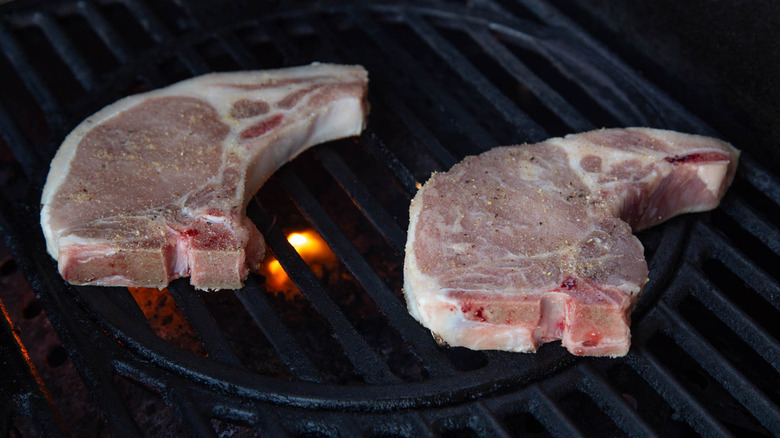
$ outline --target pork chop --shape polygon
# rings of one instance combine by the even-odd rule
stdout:
[[[662,222],[676,214],[714,209],[734,177],[739,152],[729,144],[712,138],[646,128],[595,130],[548,140],[538,144],[495,148],[480,155],[468,157],[447,172],[434,174],[412,200],[406,249],[404,290],[410,314],[431,330],[439,343],[470,348],[533,352],[542,343],[558,339],[574,355],[623,356],[630,346],[630,315],[647,280],[648,271],[641,242],[631,233]]]
[[[311,145],[360,133],[364,127],[367,110],[367,73],[362,67],[316,64],[277,70],[210,74],[179,82],[168,87],[122,99],[86,119],[69,134],[55,156],[42,195],[41,223],[49,252],[57,261],[62,278],[74,284],[91,285],[165,287],[172,279],[189,276],[193,286],[200,289],[239,288],[264,255],[264,240],[255,226],[245,215],[245,209],[253,194],[275,170]]]

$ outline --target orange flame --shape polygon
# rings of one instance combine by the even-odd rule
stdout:
[[[317,277],[322,278],[328,270],[334,269],[336,265],[336,257],[322,237],[313,230],[306,230],[292,233],[287,236],[288,241],[295,249]],[[271,292],[282,293],[289,297],[299,292],[278,261],[274,258],[261,265],[260,269],[266,278],[266,289]]]

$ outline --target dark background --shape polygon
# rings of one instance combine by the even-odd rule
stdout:
[[[774,173],[780,160],[777,139],[780,134],[780,2],[765,0],[742,2],[738,1],[694,0],[681,1],[669,0],[637,1],[603,0],[579,0],[575,2],[556,1],[555,6],[568,12],[587,30],[653,78],[698,114],[702,115],[717,129],[728,123],[727,129],[744,130],[752,134],[756,143],[751,150],[756,157],[763,160]]]

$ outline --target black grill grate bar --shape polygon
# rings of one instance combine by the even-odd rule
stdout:
[[[413,113],[395,93],[386,93],[378,96],[408,128],[409,132],[415,135],[441,166],[438,170],[447,169],[451,167],[458,162],[454,155],[447,149],[443,147],[437,138],[430,132],[422,121],[417,117]]]
[[[183,63],[194,76],[202,75],[213,71],[206,61],[190,46],[185,44],[179,50],[178,54]]]
[[[362,212],[380,234],[398,250],[403,250],[406,240],[406,233],[400,228],[395,220],[376,200],[336,152],[330,146],[316,149],[315,154],[323,166],[338,183],[341,188],[349,195],[351,199],[359,205]]]
[[[4,106],[0,102],[0,131],[5,142],[11,150],[16,160],[18,161],[29,180],[33,180],[36,176],[40,177],[40,169],[42,165],[42,158],[36,153],[37,149],[31,147],[25,136],[21,133]]]
[[[587,131],[594,129],[594,125],[555,90],[539,77],[490,33],[490,32],[480,27],[470,26],[465,30],[480,47],[503,67],[505,71],[513,77],[520,83],[525,84],[531,92],[535,94],[543,104],[555,114],[575,132]]]
[[[179,387],[184,386],[172,381],[175,378],[171,378],[166,383],[166,397],[176,412],[188,436],[205,438],[210,437],[216,438],[217,435],[206,416],[197,407],[190,399],[188,395],[184,389]]]
[[[476,414],[481,424],[481,432],[485,431],[487,436],[502,437],[510,437],[511,435],[496,417],[495,413],[491,411],[484,401],[481,400],[474,403],[472,408],[470,410]]]
[[[103,294],[123,312],[135,321],[134,323],[148,326],[148,322],[141,309],[127,288],[112,288],[109,292],[105,287],[93,286],[74,286],[81,296],[87,296],[97,294]]]
[[[148,6],[143,1],[137,0],[126,0],[129,9],[135,14],[138,21],[157,43],[162,43],[171,38],[170,32],[165,27],[160,20]],[[203,60],[191,46],[184,44],[179,46],[177,51],[178,57],[193,75],[205,74],[211,70],[207,63]]]
[[[694,231],[696,238],[710,243],[712,256],[726,266],[776,309],[780,311],[780,284],[761,269],[745,254],[726,241],[721,232],[702,222],[697,222]]]
[[[448,149],[443,147],[440,142],[403,102],[398,96],[408,92],[408,90],[401,90],[396,80],[382,80],[382,87],[393,90],[393,92],[383,93],[378,96],[392,108],[394,113],[406,124],[410,132],[416,135],[439,162],[447,168],[455,164],[457,160]],[[336,44],[336,39],[329,27],[325,26],[321,20],[313,19],[312,26],[325,44],[326,49],[330,55],[340,59],[348,59],[355,63],[360,61],[351,53],[345,52],[340,44]],[[404,185],[410,193],[414,193],[409,182],[414,180],[410,172],[400,172],[396,171],[397,177]],[[384,158],[391,170],[395,169],[394,163],[384,151],[388,150],[380,140],[380,157]],[[369,127],[364,138],[380,138]],[[366,146],[371,146],[371,150],[376,150],[372,143],[366,142]]]
[[[629,355],[629,363],[639,375],[643,377],[667,402],[680,416],[698,432],[711,436],[727,437],[731,436],[717,419],[705,409],[693,395],[685,389],[682,383],[676,379],[666,367],[659,362],[657,358],[642,345],[635,345]]]
[[[261,437],[285,437],[290,436],[283,428],[276,413],[278,410],[269,408],[269,406],[263,403],[258,403],[253,405],[249,405],[243,400],[238,404],[239,408],[230,410],[221,403],[209,403],[209,407],[216,417],[244,420],[251,424]],[[209,393],[205,393],[204,397],[197,393],[197,400],[206,400]]]
[[[0,428],[8,437],[8,432],[5,432],[11,430],[12,417],[15,413],[16,405],[19,398],[9,393],[6,394],[10,395],[4,399],[0,405]],[[51,424],[56,424],[53,418],[45,420],[41,420],[38,424],[45,427],[49,426]],[[64,436],[64,431],[58,431],[52,426],[52,435],[57,437]],[[46,412],[48,416],[52,413],[47,407],[40,410],[42,412]],[[17,373],[17,376],[22,376],[22,373]],[[5,368],[12,372],[16,372],[9,369],[9,368]],[[38,408],[37,405],[34,409]]]
[[[303,184],[289,169],[285,168],[280,171],[278,175],[284,186],[302,212],[313,224],[318,232],[353,274],[373,300],[392,326],[412,348],[415,354],[433,376],[452,375],[452,367],[443,356],[428,332],[419,325],[410,315],[400,299],[392,292],[338,228]]]
[[[657,307],[663,315],[666,322],[664,332],[675,340],[681,348],[685,351],[726,389],[744,406],[749,409],[755,418],[769,430],[780,430],[780,410],[754,385],[737,370],[688,323],[665,302],[660,302]]]
[[[113,359],[115,370],[117,375],[145,385],[151,390],[158,391],[165,388],[167,380],[170,376],[167,371],[159,367],[154,363],[130,354],[127,350],[118,351],[123,346],[117,346],[115,343],[112,352],[116,353]]]
[[[632,88],[628,86],[622,87],[615,85],[612,78],[607,78],[601,70],[586,68],[582,64],[596,62],[610,63],[606,59],[602,58],[597,61],[588,58],[595,57],[595,52],[587,53],[583,51],[568,59],[561,59],[561,69],[568,78],[580,86],[582,90],[624,126],[648,126],[648,119],[644,112],[637,107],[634,101],[634,96],[627,95],[625,90]],[[549,60],[555,63],[550,54],[546,53],[546,49],[540,52]],[[553,47],[558,43],[548,40],[547,44]],[[609,67],[604,66],[604,71],[609,71]],[[571,74],[571,72],[578,72],[581,74]],[[640,100],[645,96],[637,96]]]
[[[421,414],[416,412],[405,412],[401,411],[393,414],[390,416],[374,417],[367,419],[374,425],[372,433],[367,436],[391,436],[421,438],[425,437],[432,438],[439,436],[434,432],[429,424],[421,418]]]
[[[6,200],[0,197],[0,228],[14,239],[8,239],[7,244],[15,259],[21,261],[20,265],[26,277],[37,279],[32,284],[48,318],[68,352],[71,360],[101,411],[107,414],[105,419],[110,425],[115,436],[120,437],[141,436],[140,431],[112,381],[114,374],[109,361],[105,361],[106,352],[117,345],[110,340],[89,334],[103,334],[73,301],[66,298],[72,295],[74,291],[69,291],[48,257],[40,257],[40,254],[46,254],[42,235],[32,238],[34,242],[29,242],[30,236],[24,230],[23,224],[34,223],[37,218],[32,212],[23,212],[15,217],[13,221],[4,214],[10,210]],[[19,241],[23,236],[28,238],[28,242],[23,246]],[[101,346],[99,342],[109,342],[109,347]]]
[[[187,280],[179,280],[171,283],[168,288],[177,305],[201,340],[204,348],[211,359],[243,369],[243,365],[231,348],[230,344],[204,304],[200,296],[189,286],[184,282]]]
[[[130,437],[141,436],[140,429],[133,419],[128,409],[113,382],[113,372],[110,362],[103,360],[109,350],[104,348],[98,343],[94,343],[95,339],[88,333],[103,333],[100,329],[96,328],[92,323],[74,315],[79,315],[80,310],[58,299],[56,303],[48,302],[52,297],[45,297],[41,293],[41,298],[44,309],[57,309],[57,312],[47,312],[48,317],[56,328],[60,338],[68,348],[68,354],[81,376],[82,380],[89,389],[90,393],[111,427],[113,434],[118,437]],[[59,290],[51,284],[52,277],[43,281],[53,290],[67,295],[66,290]],[[114,342],[103,337],[100,342]]]
[[[780,373],[780,343],[771,336],[760,326],[754,322],[752,318],[727,297],[717,285],[712,282],[696,268],[686,265],[685,272],[698,287],[692,288],[692,294],[725,324],[738,335]]]
[[[652,429],[638,414],[628,403],[623,397],[618,394],[615,390],[600,374],[594,371],[586,362],[582,362],[577,368],[582,374],[584,379],[579,382],[580,389],[588,394],[591,398],[600,408],[605,413],[625,432],[632,436],[653,436],[654,433]]]
[[[686,109],[683,105],[668,95],[650,80],[641,76],[641,70],[633,68],[626,63],[612,50],[584,29],[572,18],[563,13],[551,2],[527,2],[523,0],[527,8],[555,28],[567,29],[572,37],[591,49],[607,62],[601,67],[606,71],[611,71],[616,83],[625,89],[636,90],[636,95],[653,96],[655,102],[661,105],[655,109],[656,116],[662,118],[666,115],[673,115],[675,128],[683,131],[704,132],[703,129],[713,135],[715,131],[702,120]],[[649,107],[644,111],[651,111]]]
[[[253,204],[249,212],[252,219],[264,233],[267,245],[272,249],[282,267],[315,310],[327,323],[333,331],[335,339],[342,345],[346,356],[367,383],[396,383],[400,380],[391,373],[386,363],[382,360],[378,356],[357,332],[319,283],[314,275],[300,256],[290,244],[282,231],[274,222],[272,216],[258,203]]]
[[[254,56],[236,36],[232,31],[224,30],[216,34],[217,39],[231,56],[239,65],[242,69],[249,70],[253,70],[261,68],[261,65]]]
[[[62,109],[56,98],[52,95],[51,91],[27,59],[27,57],[12,35],[0,19],[0,49],[6,56],[32,96],[40,107],[50,125],[57,126],[62,122]]]
[[[363,435],[359,427],[354,420],[353,415],[337,413],[334,416],[324,412],[317,412],[315,413],[309,413],[304,417],[298,417],[296,423],[292,428],[298,431],[297,436],[336,436],[355,437]]]
[[[740,198],[735,196],[729,196],[721,203],[719,207],[738,222],[742,228],[754,235],[776,254],[780,256],[780,230],[768,223],[757,214],[750,205]]]
[[[70,40],[68,36],[63,32],[58,23],[47,14],[43,13],[38,13],[33,16],[34,21],[45,35],[52,46],[59,56],[70,69],[74,76],[84,89],[89,92],[94,91],[97,87],[96,80],[90,67]]]
[[[100,358],[106,354],[106,350],[101,350],[100,347],[90,348],[83,346],[77,357],[72,349],[68,349],[69,355],[80,372],[82,379],[88,387],[92,396],[106,417],[106,421],[111,425],[112,431],[117,437],[125,437],[140,436],[141,432],[132,417],[129,410],[114,384],[109,362],[100,362]],[[78,335],[84,340],[90,339],[86,332]],[[94,330],[100,333],[99,329],[93,328]],[[78,342],[87,343],[82,341]]]
[[[126,4],[129,11],[134,14],[136,19],[151,37],[158,43],[162,43],[169,37],[169,33],[161,21],[145,3],[143,0],[123,0],[122,2]]]
[[[740,164],[737,169],[737,174],[745,179],[761,192],[773,200],[776,204],[780,205],[780,180],[766,169],[754,160],[750,155],[742,154],[739,159]]]
[[[247,280],[245,286],[240,290],[235,291],[235,295],[242,303],[293,375],[298,379],[315,382],[322,382],[322,377],[316,366],[299,346],[267,301],[254,278],[250,276]]]
[[[580,27],[576,22],[557,9],[551,2],[523,1],[523,5],[553,28],[566,29],[569,36],[564,44],[575,43],[574,47],[580,47],[580,54],[590,59],[591,65],[601,65],[601,71],[610,72],[611,82],[617,85],[609,91],[624,90],[633,90],[632,96],[629,96],[622,92],[618,94],[622,109],[611,104],[610,113],[621,118],[621,123],[627,126],[647,125],[647,117],[643,116],[654,111],[656,117],[662,118],[666,115],[674,115],[672,121],[677,129],[684,131],[700,131],[705,127],[710,133],[714,131],[703,122],[649,81],[641,77],[637,71],[627,65],[608,48]],[[599,94],[602,87],[597,83],[581,82],[580,86],[595,99],[604,104],[608,103]],[[641,111],[632,101],[645,102]],[[624,118],[622,113],[633,114],[631,118]],[[579,81],[580,75],[575,75],[572,79]],[[507,28],[510,32],[517,33],[517,31]],[[632,99],[633,96],[640,99]]]
[[[485,96],[504,118],[509,123],[526,137],[533,139],[543,139],[548,136],[545,130],[540,126],[523,111],[516,106],[506,95],[500,91],[459,51],[455,48],[418,15],[408,12],[404,17],[409,26],[456,72],[467,82],[471,84],[481,95]]]
[[[203,412],[208,412],[210,417],[222,421],[233,422],[251,427],[261,437],[287,437],[291,435],[282,426],[276,414],[279,410],[261,402],[251,402],[228,396],[224,397],[202,389],[189,387],[187,392],[190,398],[199,408]],[[219,436],[230,436],[231,432],[221,432]],[[232,434],[237,437],[240,434]]]
[[[355,23],[373,40],[375,44],[387,57],[390,61],[383,63],[390,66],[401,66],[405,68],[400,73],[414,78],[421,90],[437,102],[454,116],[461,131],[472,139],[481,150],[486,150],[498,144],[490,132],[480,125],[473,115],[460,104],[457,99],[443,89],[415,59],[412,55],[398,45],[395,40],[385,33],[377,22],[368,14],[364,12],[351,11],[350,16]]]
[[[108,23],[101,13],[90,0],[82,0],[77,5],[83,16],[87,21],[91,27],[102,40],[107,48],[117,59],[120,63],[125,63],[131,60],[129,53],[130,51],[123,40],[117,33],[112,25]]]
[[[0,402],[0,432],[8,433],[13,414],[29,416],[41,432],[42,436],[58,437],[67,435],[60,413],[53,401],[46,392],[37,373],[18,336],[14,334],[14,329],[5,307],[0,302],[0,351],[2,355],[3,366],[0,380],[3,396]]]
[[[305,199],[295,199],[299,206],[308,206],[304,212],[317,227],[319,232],[342,259],[351,262],[347,265],[368,292],[382,295],[373,297],[383,312],[393,314],[390,321],[400,321],[410,319],[407,311],[398,311],[398,300],[365,262],[362,256],[352,247],[315,200],[311,196],[292,173],[283,170],[279,173],[286,186],[294,186],[290,193],[305,194]],[[363,185],[359,183],[348,167],[338,155],[328,147],[318,149],[315,153],[324,166],[340,185],[360,207],[366,217],[385,238],[397,248],[403,248],[405,241],[405,235],[392,218],[374,199]],[[430,336],[421,336],[418,329],[413,335],[407,334],[403,337],[418,349],[418,358],[439,358],[433,360],[437,364],[429,364],[427,369],[434,375],[448,374],[450,367],[438,351],[430,340]],[[236,39],[223,38],[222,42],[228,47],[242,65],[254,65],[251,56]],[[410,325],[408,320],[402,327],[406,327]],[[323,227],[328,229],[328,233],[324,233]],[[277,41],[277,44],[284,44],[284,41]],[[316,219],[311,218],[312,214],[317,215]]]
[[[507,354],[505,351],[493,350],[484,350],[480,352],[487,358],[489,365],[495,369],[508,370],[516,370],[524,366],[511,354]]]
[[[544,427],[553,434],[562,437],[582,437],[584,436],[577,428],[569,417],[538,384],[533,384],[528,389],[530,399],[529,410]]]
[[[386,167],[391,170],[395,178],[405,189],[407,193],[413,194],[416,190],[416,181],[413,175],[368,127],[362,136],[365,149],[382,160]],[[367,205],[360,205],[370,222],[376,225],[378,229],[389,242],[396,244],[400,241],[405,241],[405,237],[398,239],[403,235],[403,231],[399,232],[392,228],[398,228],[392,219],[384,219],[390,216],[380,211],[384,210],[369,197],[360,198],[373,206],[367,208]],[[273,35],[271,39],[279,50],[292,60],[302,60],[297,49],[284,32],[279,31],[273,24],[269,23],[265,27],[267,34]],[[246,49],[236,38],[225,37],[220,39],[241,66],[254,66],[258,64]],[[354,188],[356,193],[368,193],[360,183],[348,185]],[[320,35],[329,33],[321,26],[317,26],[321,30]],[[346,181],[343,177],[339,179],[343,188]],[[328,46],[329,53],[335,56],[335,52]]]
[[[486,406],[497,416],[504,418],[506,423],[506,418],[519,414],[526,414],[536,419],[535,414],[531,411],[532,398],[532,394],[536,394],[535,389],[522,388],[514,391],[510,391],[490,398],[485,398]],[[551,377],[555,379],[561,378],[557,376]]]
[[[391,171],[395,179],[405,191],[410,198],[417,192],[417,180],[411,172],[386,145],[379,135],[377,135],[372,129],[367,128],[361,137],[363,148],[381,161],[387,169]]]
[[[413,195],[416,191],[416,180],[412,174],[370,128],[366,128],[361,136],[363,147],[370,153],[381,160],[386,168],[390,170],[399,184],[405,189],[408,194]],[[292,61],[303,62],[298,50],[294,44],[285,33],[269,22],[265,27],[277,49]],[[318,35],[325,44],[323,49],[329,56],[339,59],[344,57],[338,55],[331,31],[316,18],[312,18],[312,24]]]
[[[607,78],[603,71],[612,71],[617,69],[613,62],[603,57],[598,56],[598,52],[592,51],[587,47],[581,46],[569,39],[565,41],[557,41],[553,39],[536,40],[532,48],[556,68],[565,77],[578,87],[587,95],[596,102],[622,125],[627,126],[647,125],[648,122],[644,112],[637,107],[625,90],[635,88],[634,84],[621,86],[615,83],[615,74]],[[525,41],[528,37],[525,33],[512,28],[501,25],[495,25],[496,30],[518,41]],[[604,63],[604,70],[595,70],[590,66]],[[567,53],[571,56],[560,56],[561,53]],[[572,50],[573,46],[577,48],[576,54]],[[644,100],[645,96],[641,95],[639,100]]]

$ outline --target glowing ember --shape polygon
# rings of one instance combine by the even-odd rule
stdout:
[[[336,268],[336,257],[322,238],[314,230],[306,230],[292,233],[287,236],[288,241],[295,249],[317,277],[322,278],[328,270]],[[300,293],[281,266],[278,260],[272,258],[260,266],[261,271],[266,278],[266,289],[271,292],[280,293],[290,296]]]
[[[154,288],[134,287],[128,287],[128,289],[139,306],[154,333],[164,340],[177,346],[182,349],[190,351],[198,355],[205,355],[205,351],[198,337],[166,288],[159,290]]]
[[[288,236],[288,240],[291,245],[300,253],[301,249],[311,247],[313,242],[303,233],[293,233]]]

